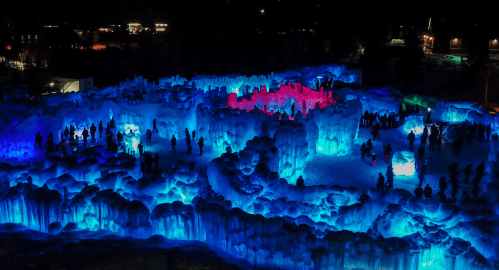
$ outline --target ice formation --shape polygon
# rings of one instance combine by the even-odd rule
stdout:
[[[411,115],[405,118],[405,122],[402,128],[406,134],[410,133],[411,131],[415,134],[417,135],[423,133],[425,126],[423,119],[423,116],[417,115]]]
[[[407,176],[411,176],[415,174],[415,172],[416,174],[414,153],[409,151],[401,151],[399,152],[395,152],[392,158],[392,162],[393,172],[396,175]]]
[[[439,202],[438,197],[416,198],[412,191],[399,188],[374,189],[376,178],[366,192],[351,186],[349,175],[326,173],[316,186],[298,181],[309,164],[323,158],[350,163],[348,174],[357,174],[365,170],[376,175],[387,170],[381,154],[375,167],[362,162],[358,150],[367,131],[359,128],[361,114],[366,110],[380,114],[397,113],[401,103],[432,105],[436,121],[478,121],[496,126],[495,116],[475,106],[411,96],[405,99],[394,89],[315,89],[315,80],[328,76],[347,83],[359,82],[359,72],[350,72],[339,66],[329,66],[260,76],[197,77],[190,81],[179,77],[161,79],[158,85],[139,77],[116,86],[89,92],[50,95],[32,103],[1,103],[0,126],[0,223],[16,223],[28,229],[60,237],[68,231],[83,231],[90,238],[102,233],[158,241],[158,235],[175,240],[202,241],[218,252],[246,260],[251,267],[301,269],[492,269],[498,265],[499,195],[497,188],[497,141],[492,141],[488,161],[488,172],[481,188],[488,191],[475,197],[459,194],[455,203]],[[75,157],[52,154],[45,158],[45,141],[40,149],[33,144],[38,130],[45,139],[52,131],[57,144],[66,126],[74,125],[77,136],[82,136],[82,129],[103,121],[104,127],[111,118],[116,122],[116,131],[124,132],[124,140],[127,150],[114,154],[105,148],[106,142],[97,136],[97,141],[82,148]],[[416,174],[414,153],[410,151],[396,151],[390,160],[395,176],[411,176]],[[138,144],[145,139],[146,129],[153,130],[152,120],[156,120],[158,132],[153,135],[153,146],[146,146],[145,151],[160,152],[162,163],[148,169],[138,152]],[[409,130],[422,131],[423,115],[406,116],[402,131],[380,130],[392,143],[402,140],[405,146]],[[185,152],[186,130],[196,132],[193,155]],[[198,157],[199,149],[196,144],[202,135],[205,143],[205,153]],[[171,152],[171,136],[177,137],[177,153]],[[379,152],[384,141],[375,139],[373,153]],[[328,184],[337,179],[347,187]],[[412,189],[416,183],[405,184]],[[290,108],[295,103],[294,116]]]

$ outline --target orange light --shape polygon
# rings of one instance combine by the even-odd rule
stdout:
[[[11,45],[6,45],[6,50],[11,50]]]
[[[101,50],[106,49],[106,45],[95,45],[91,48],[93,48],[93,50]]]

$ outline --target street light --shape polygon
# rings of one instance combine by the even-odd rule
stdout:
[[[264,13],[264,9],[261,9],[261,13],[263,14]]]

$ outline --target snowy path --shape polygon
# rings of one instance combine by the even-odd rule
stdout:
[[[365,192],[370,188],[376,186],[377,176],[380,171],[386,177],[387,164],[383,155],[383,145],[391,143],[392,147],[392,154],[397,151],[408,150],[408,146],[407,135],[400,133],[397,129],[383,130],[380,131],[381,141],[373,141],[373,150],[377,156],[376,164],[373,168],[371,157],[367,158],[363,163],[361,160],[360,149],[361,144],[372,137],[369,133],[369,129],[365,128],[359,128],[358,143],[353,147],[357,150],[348,155],[340,157],[333,157],[317,153],[305,168],[304,176],[306,185],[322,185],[331,186],[336,184],[343,186],[352,186],[357,188],[361,192]],[[446,176],[447,181],[449,177],[448,166],[457,161],[459,165],[459,170],[462,171],[466,165],[473,163],[473,171],[480,162],[487,161],[490,148],[489,143],[473,140],[474,148],[468,147],[464,148],[459,157],[452,156],[452,144],[449,142],[444,142],[441,152],[435,151],[431,152],[426,148],[425,155],[428,161],[427,170],[424,180],[423,185],[430,184],[433,190],[435,195],[438,190],[438,183],[441,176]],[[419,182],[417,178],[407,179],[395,176],[394,183],[394,188],[402,188],[412,192],[417,186]],[[417,139],[414,145],[415,156],[417,156],[417,149],[420,145],[419,136],[416,135]],[[467,190],[470,184],[463,185]],[[460,182],[464,176],[460,174]],[[447,191],[450,197],[450,187]]]
[[[366,192],[369,188],[375,187],[379,172],[386,176],[387,164],[383,155],[383,145],[391,143],[392,147],[392,154],[397,151],[408,150],[407,135],[401,133],[396,129],[380,130],[381,141],[373,141],[373,150],[377,156],[376,166],[372,166],[371,157],[361,162],[360,145],[372,137],[369,133],[369,129],[361,127],[359,131],[358,142],[354,147],[354,152],[348,155],[339,157],[325,155],[320,153],[315,154],[306,167],[303,175],[306,185],[325,185],[329,187],[335,185],[356,187],[361,192]],[[436,151],[430,152],[427,147],[425,154],[428,160],[427,172],[423,185],[429,184],[437,194],[439,178],[444,175],[448,181],[448,166],[454,162],[458,161],[460,172],[466,165],[473,163],[473,171],[479,163],[487,160],[490,149],[489,143],[473,140],[473,148],[467,147],[463,149],[459,157],[453,157],[452,152],[452,143],[445,140],[441,152]],[[205,146],[203,156],[199,156],[199,146],[193,145],[193,154],[188,154],[185,140],[177,140],[177,152],[173,153],[169,139],[160,138],[156,133],[152,139],[153,146],[144,146],[144,150],[153,153],[159,153],[160,168],[169,168],[179,160],[196,162],[196,168],[201,174],[205,174],[209,163],[217,156],[210,154],[210,147]],[[412,192],[419,182],[416,176],[408,178],[394,177],[394,188],[402,188]],[[44,161],[46,147],[44,143],[41,150],[36,149],[33,162]],[[415,156],[420,143],[418,135],[414,147]],[[460,183],[462,187],[469,189],[469,185]],[[147,141],[144,134],[140,141]],[[460,174],[460,182],[464,176]],[[450,197],[450,187],[447,191]],[[105,145],[104,140],[100,144]],[[140,157],[137,152],[136,157]],[[472,180],[473,172],[470,178]]]

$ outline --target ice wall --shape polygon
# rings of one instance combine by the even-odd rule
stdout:
[[[161,78],[158,85],[162,88],[167,88],[173,85],[183,85],[187,87],[197,88],[206,92],[218,88],[226,88],[227,92],[234,93],[238,96],[242,95],[246,88],[253,89],[260,89],[261,86],[265,86],[265,89],[271,89],[274,82],[278,82],[284,80],[298,82],[307,82],[315,88],[315,82],[318,77],[331,77],[337,80],[348,83],[359,82],[360,78],[360,70],[349,71],[343,66],[325,65],[318,67],[307,67],[293,71],[288,71],[280,73],[273,73],[266,75],[254,76],[243,76],[235,74],[224,76],[196,76],[188,83],[186,79],[179,77]]]
[[[275,145],[279,151],[279,173],[281,177],[287,179],[289,184],[295,184],[297,179],[302,175],[307,164],[306,163],[309,157],[307,138],[307,133],[303,124],[289,121],[281,121],[274,135]]]
[[[212,110],[198,105],[196,113],[198,127],[197,136],[204,136],[204,141],[206,146],[211,146],[211,151],[218,156],[225,153],[227,147],[231,147],[233,152],[237,152],[243,149],[247,141],[260,134],[263,122],[271,121],[271,116],[261,113],[248,113],[244,111],[232,110],[228,109]]]
[[[317,152],[334,155],[344,155],[350,153],[354,144],[356,143],[362,109],[362,103],[358,100],[353,100],[345,103],[341,103],[336,107],[328,107],[321,109],[313,110],[310,116],[303,120],[297,120],[305,124],[307,132],[311,134],[318,131],[317,142],[316,141]],[[308,144],[314,144],[315,142],[309,140]],[[316,136],[309,136],[312,138]]]
[[[263,86],[260,92],[254,91],[248,99],[244,99],[238,100],[235,93],[230,94],[227,98],[226,106],[232,109],[237,109],[249,111],[256,107],[268,114],[272,114],[278,111],[282,113],[286,112],[290,117],[292,114],[291,106],[295,103],[295,113],[301,111],[304,115],[308,114],[308,111],[315,108],[317,103],[321,109],[330,106],[336,106],[340,100],[338,96],[334,97],[332,91],[326,91],[322,88],[318,91],[314,90],[299,83],[288,83],[288,85],[283,85],[282,81],[279,89],[269,94]]]
[[[22,182],[13,186],[8,182],[2,184],[0,191],[0,222],[17,222],[36,230],[47,231],[51,223],[58,222],[63,226],[74,221],[79,227],[93,230],[104,229],[123,236],[145,238],[158,233],[174,239],[203,241],[235,256],[258,261],[260,265],[274,266],[279,265],[295,269],[367,267],[383,267],[393,269],[418,269],[430,266],[445,269],[486,269],[487,261],[473,247],[490,258],[495,257],[496,243],[484,240],[493,238],[493,231],[484,231],[480,224],[486,222],[491,229],[498,215],[487,211],[476,213],[456,205],[442,204],[431,199],[424,200],[415,198],[407,191],[393,190],[378,198],[356,201],[359,195],[355,190],[338,187],[297,187],[290,185],[276,173],[271,171],[269,167],[276,167],[278,152],[273,150],[273,139],[267,138],[250,145],[251,151],[240,151],[245,155],[240,158],[234,154],[224,154],[209,165],[208,178],[213,189],[233,202],[228,202],[213,195],[206,185],[200,185],[192,163],[183,163],[166,172],[165,178],[129,180],[122,191],[116,192],[108,188],[110,179],[102,181],[105,177],[95,180],[95,185],[82,187],[79,193],[72,185],[81,184],[73,178],[61,175],[54,184],[60,182],[69,186],[68,193],[51,190],[47,185],[41,188]],[[119,178],[113,178],[111,185],[118,190],[124,186],[119,183]],[[105,168],[115,168],[116,158],[110,158]],[[249,214],[231,205],[245,208],[249,212],[262,213],[258,215]],[[146,196],[165,199],[149,203]],[[185,203],[174,200],[179,192]],[[360,250],[370,250],[365,255],[358,257]],[[375,198],[375,189],[369,197]],[[207,201],[198,196],[212,198]],[[280,214],[292,217],[283,219]],[[361,233],[372,229],[371,234]]]
[[[497,140],[491,140],[491,146],[488,158],[488,164],[489,180],[496,185],[499,185],[499,141]]]
[[[358,89],[354,90],[350,89],[342,89],[338,91],[338,95],[344,100],[353,100],[358,98],[362,104],[362,108],[363,112],[368,111],[368,112],[377,113],[380,115],[394,113],[398,113],[399,108],[400,100],[402,96],[401,92],[392,88],[383,88],[379,89]]]

